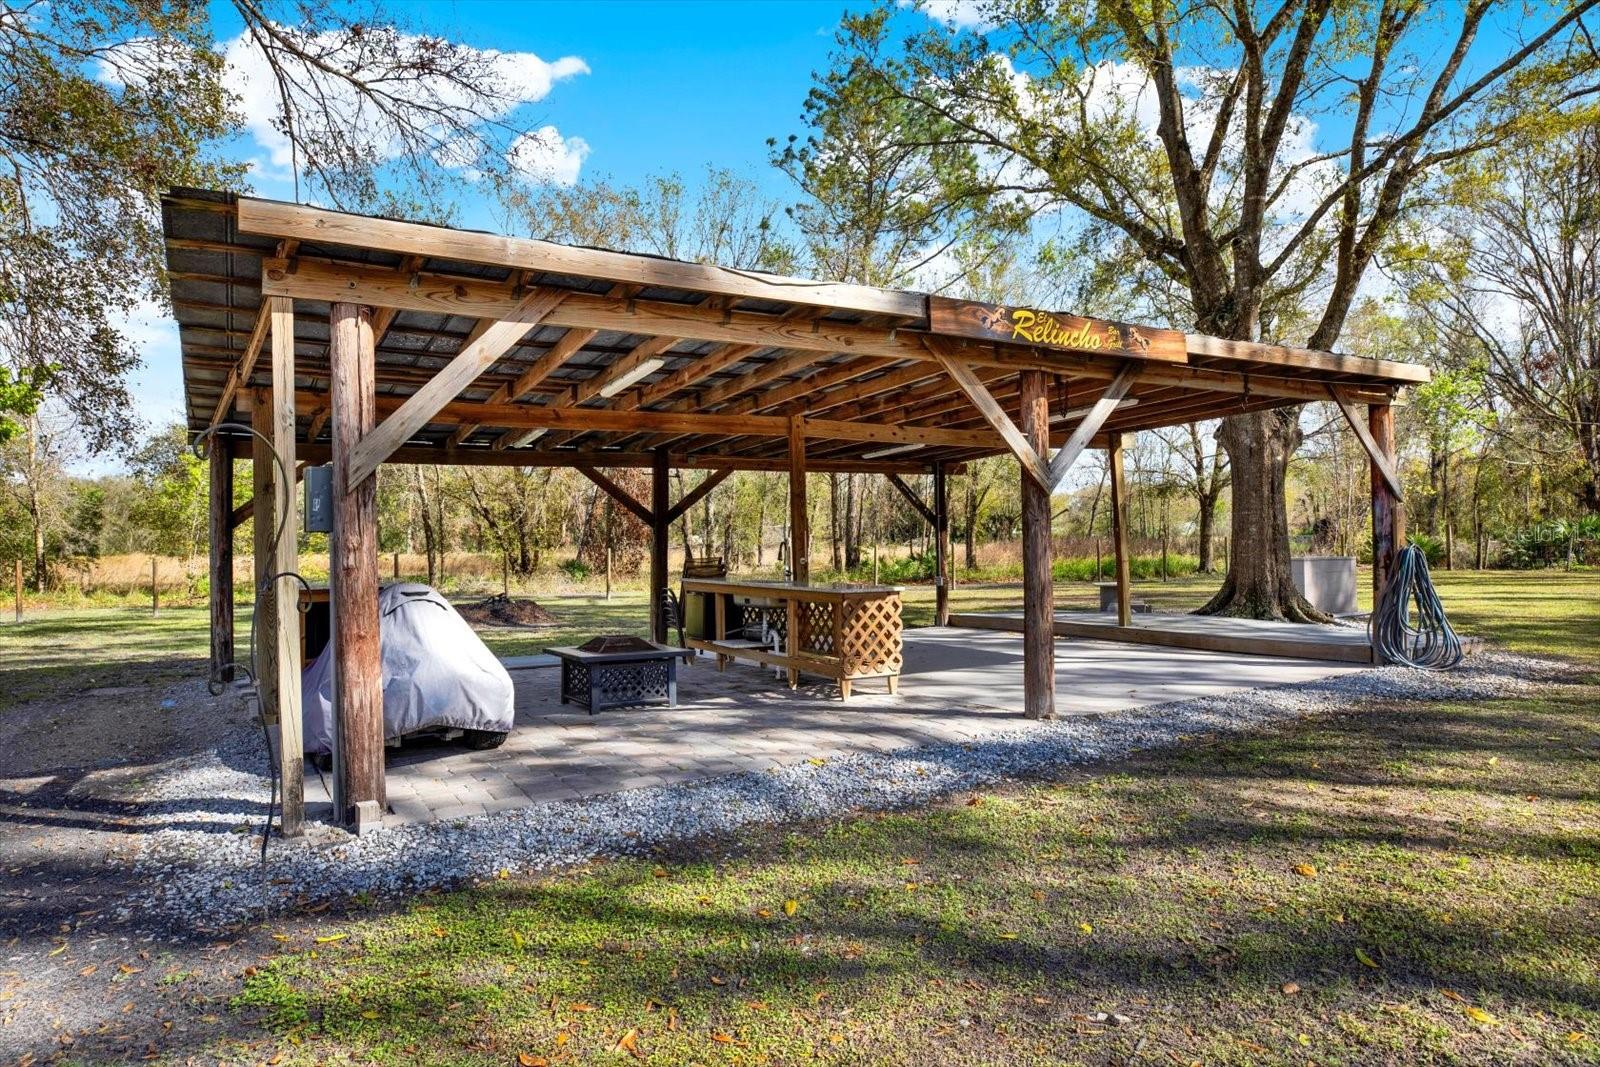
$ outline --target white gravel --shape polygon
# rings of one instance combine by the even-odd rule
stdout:
[[[1498,653],[1480,653],[1456,671],[1441,674],[1387,667],[1313,682],[1173,703],[1108,715],[1028,724],[979,742],[829,758],[821,767],[805,761],[785,768],[625,792],[583,800],[550,802],[460,821],[375,830],[357,839],[334,830],[271,843],[264,872],[259,864],[260,828],[269,780],[250,769],[266,766],[260,732],[240,731],[209,754],[172,763],[144,798],[154,805],[147,821],[164,827],[150,833],[135,866],[150,886],[137,903],[139,915],[185,929],[214,930],[298,904],[365,893],[378,896],[490,877],[501,871],[548,870],[607,856],[638,853],[667,842],[729,834],[752,824],[767,825],[912,806],[1009,778],[1118,757],[1199,734],[1239,732],[1301,717],[1357,708],[1370,699],[1431,701],[1487,699],[1521,695],[1572,676],[1568,664]]]

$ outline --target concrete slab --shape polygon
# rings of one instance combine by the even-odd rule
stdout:
[[[875,752],[986,737],[1024,725],[1020,637],[1011,632],[950,628],[907,630],[899,696],[889,696],[882,680],[859,683],[850,701],[839,701],[836,686],[802,679],[801,689],[790,691],[765,668],[735,663],[722,673],[705,660],[679,672],[680,706],[606,710],[592,717],[579,707],[559,704],[557,671],[518,671],[516,729],[500,749],[477,753],[450,743],[419,743],[391,752],[387,766],[392,822],[420,822],[509,809],[546,800],[575,798],[859,752]],[[1059,715],[1112,713],[1160,703],[1262,686],[1292,684],[1361,669],[1363,665],[1062,639],[1056,643],[1057,707]],[[327,801],[324,785],[313,769],[306,772],[308,802]]]
[[[1114,614],[1058,610],[1055,615],[1054,632],[1058,638],[1092,639],[1265,656],[1371,663],[1375,660],[1365,627],[1348,625],[1302,625],[1276,621],[1203,616],[1184,613],[1135,613],[1126,627],[1118,624]],[[953,613],[951,621],[954,626],[1021,632],[1022,612]]]

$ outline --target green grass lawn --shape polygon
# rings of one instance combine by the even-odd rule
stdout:
[[[231,1005],[258,1057],[285,1063],[337,1062],[498,1064],[624,1062],[630,1046],[649,1063],[1123,1063],[1137,1053],[1145,1063],[1594,1062],[1600,1055],[1600,806],[1594,774],[1597,688],[1589,687],[1534,701],[1372,709],[1257,739],[1199,742],[1059,783],[1020,785],[913,813],[862,817],[748,843],[736,854],[708,852],[615,862],[540,880],[509,879],[422,900],[400,912],[283,926],[281,951],[245,975]]]
[[[284,1064],[869,1063],[1591,1063],[1600,1061],[1600,676],[1532,698],[1457,705],[1369,705],[1253,738],[1206,739],[1046,782],[1019,783],[918,811],[858,817],[534,878],[513,877],[394,906],[362,903],[274,924],[226,997],[193,1007],[228,1024],[207,1055]],[[134,611],[70,613],[3,628],[9,698],[121,683],[131,669],[177,672],[203,662],[206,616],[199,609],[165,609],[157,619]],[[1563,654],[1600,669],[1600,573],[1455,573],[1436,576],[1456,625],[1520,651]],[[643,596],[623,593],[608,603],[593,597],[545,598],[564,625],[543,633],[485,632],[505,655],[644,622]],[[1140,594],[1166,608],[1195,607],[1213,583],[1193,579],[1140,585]],[[960,587],[955,602],[974,611],[1016,606],[1015,587]],[[908,591],[907,621],[931,619],[932,589]],[[1062,606],[1089,607],[1095,592],[1087,585],[1060,588]]]
[[[0,622],[0,657],[7,683],[0,695],[0,709],[28,700],[109,685],[164,682],[203,668],[208,654],[208,612],[201,606],[168,606],[153,617],[147,608],[131,607],[32,611],[22,624]],[[1462,632],[1484,637],[1514,650],[1600,660],[1600,571],[1435,572],[1435,579],[1454,625]],[[602,632],[645,633],[647,610],[644,592],[618,589],[610,601],[593,594],[539,595],[538,599],[562,620],[548,629],[483,628],[479,633],[498,655],[527,655],[551,645],[573,643]],[[1165,582],[1136,583],[1136,595],[1161,610],[1186,611],[1202,605],[1216,589],[1216,577],[1192,576]],[[1008,584],[956,585],[951,600],[956,611],[1017,610],[1021,604],[1020,586]],[[913,585],[904,594],[904,617],[908,627],[932,624],[934,596],[930,585]],[[1056,601],[1062,609],[1091,610],[1097,605],[1098,593],[1089,583],[1058,583]],[[241,604],[237,621],[238,656],[247,656],[249,608]],[[1358,583],[1360,605],[1370,606],[1369,575],[1363,570]]]

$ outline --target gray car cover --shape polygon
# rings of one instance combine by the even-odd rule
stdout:
[[[444,597],[425,584],[399,583],[382,588],[379,595],[381,669],[385,734],[389,740],[431,726],[502,732],[513,729],[514,687],[509,673]],[[330,753],[333,724],[334,647],[331,641],[303,676],[304,745],[306,753]]]

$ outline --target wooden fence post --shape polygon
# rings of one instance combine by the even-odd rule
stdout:
[[[158,615],[159,607],[159,597],[157,584],[158,578],[157,557],[152,554],[151,561],[151,584],[152,606],[152,617]]]
[[[19,558],[15,560],[14,571],[15,611],[15,621],[19,623],[23,621],[23,561]]]

